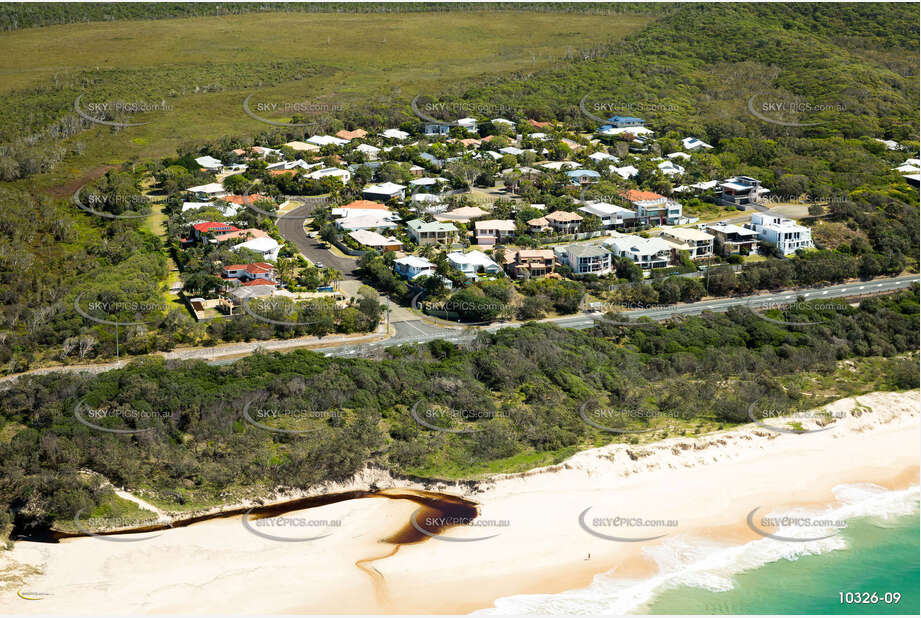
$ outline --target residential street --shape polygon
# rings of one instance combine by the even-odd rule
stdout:
[[[333,268],[341,272],[344,279],[352,279],[356,278],[355,272],[357,260],[355,258],[341,257],[324,248],[324,241],[317,239],[309,238],[303,228],[304,221],[312,211],[312,207],[305,205],[289,211],[285,216],[278,219],[278,228],[282,236],[293,243],[305,257],[315,264],[319,262],[328,268]]]

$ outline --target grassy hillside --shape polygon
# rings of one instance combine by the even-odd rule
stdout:
[[[31,178],[30,187],[54,187],[103,164],[172,155],[180,143],[199,143],[229,135],[256,135],[269,128],[243,113],[242,100],[257,89],[265,101],[321,103],[337,110],[316,119],[326,122],[354,118],[395,125],[407,119],[393,100],[441,90],[452,84],[520,70],[535,70],[563,62],[585,49],[605,47],[650,22],[650,17],[631,15],[588,16],[516,12],[454,12],[443,14],[269,14],[163,20],[143,23],[125,21],[47,27],[0,35],[0,118],[0,134],[15,152],[16,142],[56,127],[35,149],[35,166],[50,173]],[[116,100],[151,103],[165,101],[171,111],[136,115],[130,121],[151,124],[119,131],[79,122],[72,106],[82,92],[86,103]],[[15,178],[3,163],[4,149],[0,149],[0,178]],[[67,164],[54,167],[58,147]]]

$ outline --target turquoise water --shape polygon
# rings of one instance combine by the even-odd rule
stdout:
[[[915,514],[886,521],[870,518],[851,520],[842,534],[848,548],[817,555],[800,556],[795,560],[782,559],[733,576],[733,589],[715,592],[696,587],[681,587],[659,592],[648,606],[647,613],[658,614],[907,614],[919,615],[919,516]],[[901,601],[896,605],[877,604],[857,605],[840,604],[839,592],[901,592]]]

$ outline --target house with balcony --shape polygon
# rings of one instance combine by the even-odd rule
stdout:
[[[267,282],[264,284],[275,284],[277,275],[274,265],[266,262],[257,262],[246,264],[235,264],[222,267],[222,278],[229,280],[233,279],[245,284],[256,281]]]
[[[452,252],[447,255],[447,259],[451,266],[462,272],[469,278],[475,278],[479,273],[492,274],[502,273],[502,269],[488,256],[484,253],[478,250],[474,250],[466,253],[460,252]]]
[[[758,239],[758,233],[754,230],[733,224],[719,222],[705,226],[706,231],[715,236],[714,245],[714,251],[718,246],[722,246],[725,253],[738,253],[747,254],[755,250]]]
[[[447,244],[451,244],[456,241],[458,230],[453,224],[439,221],[426,222],[421,219],[413,219],[407,223],[408,233],[418,245]]]
[[[765,213],[754,213],[748,227],[756,232],[760,241],[766,242],[774,245],[785,255],[794,254],[796,250],[814,248],[810,229],[797,223],[790,219]]]
[[[478,245],[485,245],[490,246],[505,240],[514,234],[517,226],[513,220],[483,220],[474,222],[474,234]]]
[[[673,254],[673,246],[661,238],[647,238],[631,235],[622,235],[606,240],[603,244],[610,249],[615,256],[629,259],[644,269],[663,268],[668,266]]]
[[[577,209],[581,212],[598,217],[601,221],[602,227],[607,230],[628,227],[632,227],[636,225],[636,212],[627,208],[608,203],[601,201],[596,202],[590,202]]]
[[[600,174],[594,170],[580,169],[568,171],[566,173],[573,185],[578,186],[593,184],[599,182],[600,178]]]
[[[591,244],[570,244],[572,245],[555,247],[554,251],[559,262],[567,265],[571,268],[573,273],[578,275],[593,274],[601,276],[612,272],[612,265],[611,252],[603,246]]]
[[[427,259],[421,256],[409,255],[394,261],[394,269],[397,274],[409,280],[422,276],[434,274],[436,269],[436,265]]]
[[[556,264],[556,257],[552,249],[523,249],[515,251],[507,251],[505,255],[505,268],[510,275],[517,279],[528,277],[542,277],[554,272]]]
[[[723,205],[744,206],[761,203],[769,190],[761,187],[760,181],[754,178],[746,176],[736,176],[719,183],[719,188],[718,203]]]
[[[652,192],[636,190],[628,190],[621,193],[621,197],[633,205],[636,209],[637,223],[644,225],[674,225],[680,222],[682,214],[682,208],[681,204],[656,193]]]
[[[395,198],[404,198],[406,187],[392,182],[387,182],[379,184],[365,186],[362,193],[366,199],[386,202]]]
[[[661,237],[670,241],[688,246],[689,255],[691,259],[699,259],[713,256],[714,242],[715,236],[694,228],[688,228],[670,227],[661,233]]]
[[[569,234],[577,232],[583,220],[583,217],[573,212],[561,211],[557,210],[543,217],[554,231],[560,234]]]

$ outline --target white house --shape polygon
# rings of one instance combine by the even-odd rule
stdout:
[[[262,255],[265,260],[277,260],[280,246],[275,240],[270,237],[266,236],[264,237],[256,238],[234,246],[232,249],[235,251],[244,248],[253,251]]]
[[[313,171],[307,175],[308,178],[317,180],[329,177],[338,178],[344,185],[348,183],[351,178],[351,172],[347,170],[333,167],[325,168]]]
[[[504,240],[515,233],[516,225],[513,220],[499,220],[484,220],[474,222],[475,234],[478,245],[493,245]]]
[[[568,265],[572,270],[574,274],[593,274],[601,276],[612,272],[611,252],[602,246],[589,244],[573,244],[571,245],[554,247],[554,251],[559,261]]]
[[[209,184],[192,187],[186,189],[187,192],[196,196],[208,198],[220,198],[229,195],[221,183],[209,183]]]
[[[388,129],[379,134],[383,137],[390,139],[394,139],[399,141],[403,141],[409,137],[409,133],[401,130],[395,129]]]
[[[624,235],[606,240],[603,244],[611,249],[614,255],[628,258],[644,269],[667,267],[670,260],[672,247],[661,238],[643,238],[639,236]]]
[[[604,152],[596,152],[589,155],[589,159],[598,162],[605,160],[614,162],[615,163],[619,162],[618,158],[614,156]]]
[[[516,124],[512,121],[501,117],[499,118],[495,118],[491,120],[492,124],[497,125],[502,125],[512,127]]]
[[[810,228],[799,225],[795,221],[766,213],[753,213],[749,227],[758,233],[758,239],[775,245],[785,255],[793,254],[798,249],[814,248]]]
[[[465,129],[469,132],[474,133],[477,131],[477,122],[475,118],[470,117],[466,117],[457,120],[457,125]]]
[[[616,174],[625,180],[633,177],[637,175],[639,171],[635,166],[629,165],[621,167],[617,167],[612,165],[613,166],[609,166],[609,171]]]
[[[210,156],[203,156],[195,159],[196,163],[202,168],[208,171],[218,173],[222,172],[224,168],[223,164],[220,160]]]
[[[712,149],[712,146],[695,137],[688,137],[682,139],[682,145],[684,149],[691,152],[702,149]]]
[[[392,182],[386,182],[379,184],[366,186],[362,192],[365,197],[372,200],[376,200],[387,201],[394,198],[403,198],[406,187]]]
[[[329,145],[342,146],[348,143],[350,141],[327,135],[315,135],[307,139],[307,142],[321,147]]]
[[[664,174],[668,176],[673,176],[682,174],[685,172],[685,168],[681,166],[676,164],[671,160],[663,161],[657,165],[658,169]]]
[[[587,214],[593,215],[599,218],[604,228],[609,229],[616,227],[629,226],[635,225],[636,221],[636,213],[629,209],[601,201],[596,202],[590,202],[577,209],[580,211]]]
[[[424,257],[409,255],[394,261],[395,271],[398,274],[410,280],[420,276],[433,274],[437,266]]]
[[[378,157],[381,149],[369,144],[359,144],[355,150],[362,153],[367,156],[371,160],[376,160]]]
[[[712,256],[714,247],[714,236],[700,230],[693,228],[670,227],[661,233],[662,238],[687,245],[690,257],[696,259]]]
[[[397,223],[392,219],[388,211],[365,210],[356,214],[336,220],[335,223],[338,228],[345,231],[368,230],[379,230],[392,229],[397,227]]]
[[[478,250],[474,250],[467,253],[457,252],[452,252],[447,255],[447,260],[453,267],[462,272],[469,278],[475,278],[478,273],[487,273],[492,274],[501,273],[503,269],[484,253]]]

